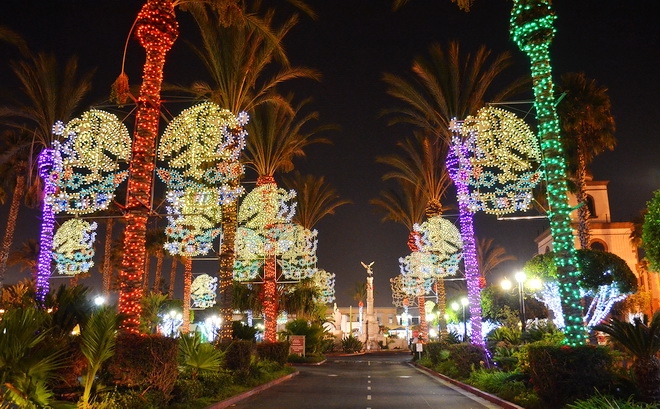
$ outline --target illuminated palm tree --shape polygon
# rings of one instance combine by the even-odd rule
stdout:
[[[24,58],[10,63],[11,68],[18,80],[21,97],[14,105],[0,107],[0,120],[7,126],[18,131],[11,147],[0,157],[0,162],[5,163],[12,162],[15,181],[11,207],[3,241],[3,246],[0,250],[0,284],[4,277],[7,259],[13,238],[20,201],[26,193],[27,182],[30,181],[26,202],[31,205],[38,205],[42,186],[36,167],[38,155],[42,148],[47,148],[51,146],[53,124],[59,120],[66,121],[72,118],[91,88],[91,73],[80,75],[78,71],[78,61],[76,57],[69,58],[63,68],[59,67],[56,56],[42,53],[32,53],[28,50],[24,50]],[[47,292],[47,288],[41,292]]]
[[[9,254],[7,262],[8,266],[20,265],[20,271],[22,272],[27,269],[29,270],[33,281],[36,282],[38,253],[39,253],[39,245],[37,241],[33,239],[29,239],[22,243],[20,249],[16,250]]]
[[[308,68],[290,66],[282,45],[283,39],[298,19],[294,16],[287,19],[283,24],[275,26],[272,11],[259,20],[249,20],[250,24],[219,25],[216,15],[205,8],[196,8],[190,12],[198,25],[201,37],[201,44],[192,46],[206,68],[211,78],[211,83],[195,82],[187,90],[198,97],[210,100],[234,113],[245,111],[254,116],[254,108],[263,104],[281,105],[290,108],[287,100],[274,91],[277,85],[290,80],[300,78],[309,78],[318,79],[318,73]],[[233,266],[235,258],[235,235],[237,227],[237,202],[224,206],[222,214],[223,240],[221,244],[219,265],[219,303],[223,320],[220,335],[220,342],[232,342]],[[298,1],[300,8],[305,9],[304,3]]]
[[[330,127],[320,126],[307,130],[309,124],[317,119],[318,112],[305,113],[303,109],[309,100],[304,100],[290,110],[285,106],[261,105],[255,108],[255,114],[247,126],[249,137],[244,155],[245,165],[258,173],[256,187],[271,184],[278,187],[273,174],[280,172],[287,172],[293,169],[293,158],[304,156],[304,149],[309,145],[317,143],[329,143],[328,139],[316,135]],[[264,310],[273,312],[277,310],[277,296],[276,285],[277,275],[275,254],[267,255],[264,267]],[[267,341],[274,342],[276,324],[273,319],[267,319],[265,323],[265,336]],[[292,96],[288,96],[287,101],[292,102]]]
[[[402,152],[398,154],[376,158],[378,162],[390,165],[393,169],[383,175],[384,180],[392,179],[405,181],[405,186],[416,186],[414,191],[418,190],[422,194],[426,217],[431,218],[442,214],[443,207],[441,202],[450,184],[450,179],[444,167],[444,161],[447,151],[446,145],[437,146],[439,140],[428,132],[416,131],[413,138],[405,139],[396,143]],[[436,286],[438,297],[438,307],[442,334],[446,333],[446,325],[444,325],[444,318],[446,307],[446,296],[443,278],[437,277]],[[420,321],[423,332],[426,324],[425,319],[423,293],[419,295]],[[413,225],[408,226],[410,233],[409,244],[412,243]],[[411,191],[405,191],[406,196],[410,196]],[[421,223],[420,219],[414,223]]]
[[[390,117],[389,124],[408,124],[432,134],[441,140],[437,147],[448,146],[452,138],[448,123],[454,118],[462,119],[475,114],[487,101],[494,102],[502,101],[521,92],[530,81],[525,77],[496,87],[502,90],[494,94],[495,82],[505,70],[512,65],[512,56],[507,52],[491,57],[491,52],[483,46],[478,49],[476,53],[462,53],[458,42],[450,42],[446,48],[437,43],[430,46],[428,59],[420,56],[414,59],[411,69],[414,76],[407,78],[388,73],[383,74],[383,79],[388,86],[387,93],[403,102],[403,106],[384,111]]]
[[[563,75],[557,89],[557,93],[564,94],[557,107],[561,129],[566,138],[567,153],[571,159],[568,164],[572,171],[577,187],[577,202],[582,205],[578,208],[578,236],[581,248],[585,249],[589,248],[589,232],[587,223],[590,216],[590,209],[587,205],[586,182],[588,175],[588,166],[596,156],[607,150],[613,150],[616,144],[616,140],[614,136],[615,123],[611,110],[611,103],[606,88],[597,84],[595,80],[587,79],[584,73],[568,73]]]

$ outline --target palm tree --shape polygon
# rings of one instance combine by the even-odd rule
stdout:
[[[473,54],[462,54],[458,42],[451,41],[445,49],[439,43],[432,44],[429,50],[429,59],[419,56],[414,59],[411,69],[414,77],[406,78],[388,73],[382,76],[388,87],[387,93],[403,102],[404,106],[384,111],[390,118],[389,124],[401,123],[408,124],[430,133],[440,139],[442,145],[449,145],[451,138],[449,123],[452,118],[462,119],[475,114],[488,100],[492,102],[502,101],[521,92],[529,82],[529,78],[521,78],[501,86],[497,84],[501,91],[492,95],[494,83],[512,63],[512,56],[507,52],[491,57],[491,52],[482,46]]]
[[[425,206],[425,214],[429,218],[441,215],[443,210],[441,202],[450,184],[450,179],[444,165],[444,159],[446,155],[447,147],[443,144],[437,145],[439,140],[428,132],[420,131],[414,131],[414,137],[397,142],[397,146],[401,149],[401,153],[376,158],[378,162],[389,165],[393,169],[383,175],[383,180],[393,179],[403,181],[404,185],[415,190],[408,189],[403,193],[411,200],[411,191],[422,195]],[[443,279],[439,276],[436,281],[436,286],[438,297],[438,306],[442,335],[446,334],[446,325],[444,325],[444,318],[446,307],[446,293]],[[423,291],[420,291],[419,297],[420,319],[420,324],[424,333],[426,326],[423,297]],[[405,226],[410,230],[409,243],[412,243],[413,225]],[[420,219],[413,223],[421,223]]]
[[[156,259],[156,266],[154,282],[152,289],[157,292],[160,287],[160,282],[162,278],[162,267],[165,254],[164,248],[163,246],[166,240],[166,236],[163,229],[147,229],[146,242],[146,248],[149,253],[155,255]],[[150,291],[149,274],[149,269],[145,267],[144,291]]]
[[[52,125],[58,120],[67,121],[72,118],[85,96],[91,89],[91,73],[79,75],[77,58],[73,57],[68,59],[63,69],[59,68],[56,56],[42,53],[35,54],[25,50],[24,59],[17,61],[12,61],[10,65],[20,84],[20,98],[13,105],[0,107],[0,118],[4,124],[18,131],[16,137],[0,159],[1,163],[11,162],[15,179],[13,196],[2,248],[0,252],[0,284],[4,278],[8,256],[18,215],[18,205],[26,191],[26,182],[31,181],[27,197],[28,204],[36,205],[41,191],[41,185],[36,166],[38,153],[42,148],[50,148]]]
[[[212,80],[212,83],[196,82],[189,88],[197,97],[208,99],[235,113],[246,111],[252,114],[255,107],[264,104],[280,105],[288,107],[289,102],[274,91],[277,85],[295,78],[319,78],[318,73],[307,68],[290,66],[282,45],[282,40],[297,21],[295,16],[289,18],[281,25],[275,26],[272,12],[268,12],[265,16],[257,21],[254,17],[255,13],[242,10],[248,24],[218,24],[217,15],[205,8],[199,7],[190,10],[199,28],[201,37],[201,46],[193,45],[194,50],[204,64]],[[222,215],[223,239],[221,244],[219,266],[219,302],[223,320],[220,332],[220,342],[226,343],[232,341],[233,275],[235,236],[237,225],[237,202],[224,206]],[[313,15],[303,2],[296,2],[300,8]],[[270,72],[276,72],[272,77],[265,77]]]
[[[503,100],[521,92],[530,81],[526,78],[520,78],[503,86],[500,92],[491,96],[495,80],[513,63],[510,53],[503,53],[491,58],[491,53],[484,46],[480,47],[474,55],[470,54],[462,55],[458,42],[450,42],[446,50],[436,43],[431,46],[429,52],[430,58],[418,57],[414,59],[412,67],[413,79],[408,79],[387,73],[383,75],[383,79],[388,85],[388,93],[404,103],[403,107],[388,110],[384,113],[390,116],[390,124],[400,123],[412,125],[421,130],[427,135],[437,138],[435,149],[440,150],[435,155],[443,155],[451,141],[450,120],[454,118],[462,119],[474,114],[483,107],[487,98],[495,102]],[[473,333],[480,333],[481,329],[480,303],[478,299],[480,288],[468,288],[468,294],[472,294],[470,302],[471,306]],[[466,271],[469,287],[475,286],[474,280],[469,279],[478,274],[478,271]],[[426,179],[419,178],[427,172],[418,174],[418,180],[413,183],[422,183]],[[445,172],[442,167],[434,172]],[[465,248],[464,253],[470,253],[470,249]],[[473,342],[477,342],[480,338],[475,337]],[[443,174],[448,180],[448,174]]]
[[[587,79],[584,73],[567,73],[562,76],[557,88],[558,93],[564,94],[557,107],[561,129],[566,138],[567,151],[572,163],[573,173],[577,188],[577,202],[582,205],[578,208],[578,236],[581,248],[585,249],[589,248],[589,232],[587,223],[590,213],[587,203],[586,182],[588,175],[588,166],[596,156],[607,150],[613,150],[616,144],[616,140],[614,136],[615,126],[614,118],[611,112],[611,103],[606,87],[598,85],[595,80]]]
[[[9,256],[7,262],[8,266],[20,265],[20,271],[22,272],[27,269],[31,272],[32,281],[36,282],[37,268],[37,264],[39,249],[39,245],[35,239],[29,239],[22,243],[20,249],[12,252]]]
[[[274,177],[275,172],[287,172],[293,169],[293,157],[304,156],[304,148],[315,143],[329,143],[328,139],[316,135],[329,127],[320,126],[307,130],[307,125],[318,118],[318,112],[303,113],[303,109],[309,100],[304,100],[293,107],[293,112],[282,105],[277,106],[263,105],[256,107],[254,117],[247,127],[249,136],[244,159],[246,165],[257,173],[257,187],[269,184],[277,186]],[[264,268],[264,311],[277,311],[276,274],[276,265],[275,254],[267,256]],[[273,316],[265,322],[267,341],[275,342],[275,324]],[[286,100],[291,104],[293,96],[289,96]]]
[[[605,332],[635,357],[635,361],[632,366],[636,382],[639,387],[642,399],[649,402],[655,402],[660,401],[660,359],[658,355],[660,348],[660,311],[656,311],[649,325],[636,318],[633,323],[623,322],[612,317],[609,322],[595,326],[593,330]]]
[[[353,203],[347,199],[341,199],[335,188],[328,184],[323,176],[317,177],[310,175],[303,176],[300,172],[295,171],[291,177],[282,176],[283,183],[287,188],[295,190],[297,193],[296,199],[298,204],[296,213],[292,221],[307,229],[313,229],[320,220],[328,215],[333,215],[338,207]]]
[[[494,244],[494,239],[490,238],[481,238],[477,240],[477,257],[482,280],[481,285],[483,289],[486,285],[486,277],[499,265],[507,261],[512,261],[517,259],[515,256],[507,253],[505,248],[499,245]]]
[[[91,395],[92,389],[97,372],[101,369],[102,364],[114,355],[114,351],[116,340],[116,331],[119,321],[119,317],[113,308],[106,307],[95,311],[81,331],[81,351],[87,360],[88,365],[82,381],[84,389],[80,404],[84,408],[88,408]]]
[[[474,0],[451,0],[452,2],[457,4],[460,9],[464,11],[470,11],[470,8]],[[393,7],[394,11],[402,7],[406,4],[407,4],[409,0],[394,0]]]

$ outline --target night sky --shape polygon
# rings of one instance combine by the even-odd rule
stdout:
[[[528,74],[528,61],[509,38],[508,27],[511,2],[502,0],[476,0],[471,13],[462,12],[448,0],[411,0],[405,8],[393,13],[389,0],[317,0],[308,2],[319,13],[316,21],[303,17],[284,42],[292,64],[315,68],[323,74],[322,82],[299,81],[291,85],[299,98],[313,97],[312,108],[320,113],[321,123],[337,124],[341,129],[327,134],[334,144],[310,147],[305,158],[295,163],[301,172],[324,176],[353,205],[345,205],[319,223],[318,266],[336,274],[337,304],[344,306],[351,303],[353,286],[367,276],[359,261],[374,262],[377,307],[391,305],[389,279],[399,273],[398,258],[410,253],[406,245],[408,231],[403,225],[380,222],[382,215],[368,202],[386,187],[380,178],[386,168],[374,162],[377,156],[394,152],[396,140],[411,135],[411,129],[401,126],[388,126],[380,111],[400,104],[386,93],[381,77],[384,72],[408,76],[414,56],[427,55],[429,44],[459,40],[462,50],[474,50],[483,43],[495,53],[512,52],[515,63],[507,75],[513,77]],[[660,118],[660,68],[660,33],[656,20],[660,7],[656,0],[554,0],[557,34],[552,49],[555,80],[563,73],[581,71],[608,88],[616,123],[617,150],[600,155],[591,167],[596,180],[610,180],[611,221],[629,221],[643,210],[653,191],[660,188],[656,125]],[[96,68],[91,106],[101,104],[120,69],[123,44],[142,1],[108,0],[91,1],[35,0],[30,1],[4,0],[0,5],[0,25],[8,26],[24,35],[33,51],[50,51],[64,57],[77,54],[84,69]],[[499,275],[510,275],[535,253],[534,237],[547,227],[546,221],[497,221],[493,216],[479,214],[474,225],[478,237],[492,237],[519,260],[503,264]],[[164,81],[186,85],[205,77],[204,70],[189,51],[184,40],[194,41],[197,33],[180,11],[181,34],[167,60]],[[14,82],[7,62],[19,56],[10,46],[0,43],[0,103],[5,104]],[[127,72],[133,84],[139,84],[144,53],[134,39],[129,45]],[[22,210],[24,222],[17,233],[17,242],[38,235],[39,221],[35,213]],[[15,281],[21,276],[14,271],[7,281]],[[186,107],[171,105],[174,115]],[[445,202],[453,204],[453,190]],[[521,99],[530,101],[531,93]]]

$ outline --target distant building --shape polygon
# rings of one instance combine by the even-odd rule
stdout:
[[[639,291],[646,291],[650,297],[648,308],[645,312],[650,315],[653,311],[660,309],[660,274],[653,272],[649,272],[640,264],[638,250],[631,240],[631,236],[635,225],[631,222],[611,222],[611,216],[607,186],[609,181],[598,181],[588,180],[586,189],[587,197],[587,203],[590,213],[590,218],[588,223],[590,236],[589,248],[609,252],[621,257],[628,265],[637,277]],[[539,255],[553,250],[553,243],[549,228],[535,239]],[[577,232],[577,209],[571,213],[576,248],[580,248]],[[574,194],[569,193],[569,204],[572,208],[577,206],[577,200]]]

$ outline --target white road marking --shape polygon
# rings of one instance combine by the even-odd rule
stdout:
[[[371,400],[371,395],[367,395],[367,400]]]

